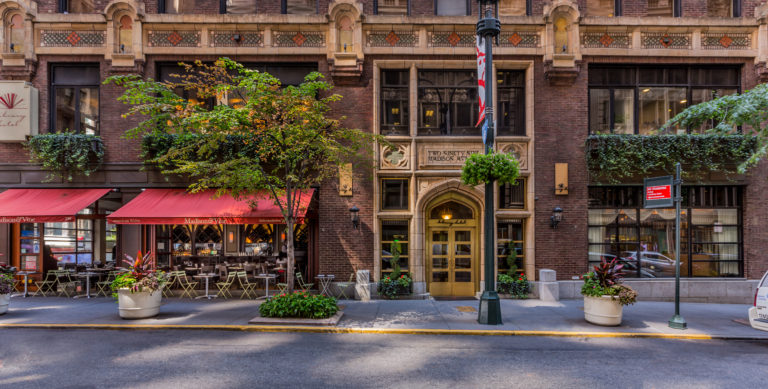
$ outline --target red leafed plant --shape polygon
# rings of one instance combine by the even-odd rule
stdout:
[[[0,103],[8,109],[12,109],[19,105],[24,99],[19,98],[19,95],[15,93],[7,93],[0,96]]]
[[[594,273],[600,285],[604,287],[612,287],[619,284],[622,280],[624,275],[622,269],[625,265],[617,263],[618,257],[608,262],[604,257],[600,264],[594,266]]]
[[[135,260],[128,255],[125,255],[125,261],[130,267],[130,272],[118,275],[112,283],[111,287],[114,292],[122,288],[129,288],[132,293],[141,292],[145,291],[151,293],[155,291],[160,290],[167,281],[166,275],[162,272],[156,270],[151,260],[151,251],[142,257],[140,252]]]

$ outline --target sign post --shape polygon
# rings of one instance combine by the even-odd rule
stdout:
[[[680,163],[676,163],[676,172],[674,182],[671,176],[667,176],[644,179],[643,195],[645,208],[669,208],[674,204],[676,209],[675,222],[675,253],[676,257],[675,264],[676,273],[675,280],[675,315],[668,322],[669,327],[677,329],[686,329],[687,325],[686,321],[680,314],[680,226],[682,197],[681,188],[682,181],[681,176],[681,167]],[[642,258],[642,254],[638,254],[638,260]]]

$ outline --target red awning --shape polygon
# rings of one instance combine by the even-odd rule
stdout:
[[[214,191],[210,190],[196,193],[189,193],[182,189],[147,189],[107,218],[110,223],[119,224],[280,224],[285,222],[280,209],[267,192],[261,192],[249,198],[256,202],[256,208],[252,208],[248,200],[235,200],[229,194],[213,199]],[[296,216],[297,223],[302,224],[315,189],[310,189],[296,194],[300,201],[299,210]]]
[[[109,192],[111,189],[98,188],[100,189],[10,189],[0,193],[0,223],[31,223],[54,222],[71,222],[75,220],[75,216],[78,212],[87,207]]]

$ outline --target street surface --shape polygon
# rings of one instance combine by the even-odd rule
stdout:
[[[768,381],[768,341],[708,341],[608,338],[387,335],[282,333],[260,333],[178,330],[146,331],[0,329],[0,388],[295,388],[328,387],[370,388],[385,387],[410,388],[546,387],[552,388],[765,388]]]

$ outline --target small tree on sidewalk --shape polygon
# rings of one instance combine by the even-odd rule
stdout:
[[[359,167],[372,167],[372,144],[378,137],[359,130],[345,128],[338,119],[328,118],[332,104],[341,100],[341,95],[327,93],[333,88],[316,72],[309,74],[301,85],[283,87],[278,79],[269,74],[249,69],[230,59],[223,58],[210,65],[197,62],[193,65],[183,65],[184,72],[171,81],[147,80],[135,75],[110,77],[107,81],[127,88],[119,100],[131,106],[126,116],[134,115],[141,116],[143,120],[125,134],[129,137],[144,136],[143,150],[145,162],[156,164],[165,175],[181,175],[190,179],[189,191],[194,192],[215,188],[217,196],[230,195],[237,199],[246,199],[257,191],[266,190],[281,211],[286,225],[287,277],[288,290],[294,289],[294,231],[301,205],[307,203],[305,191],[338,174],[340,166],[349,162]]]

